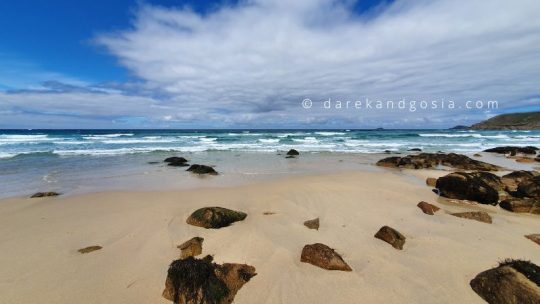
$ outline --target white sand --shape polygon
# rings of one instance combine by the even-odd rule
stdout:
[[[540,233],[540,216],[513,214],[492,206],[453,205],[440,201],[422,181],[395,169],[383,172],[362,172],[298,177],[238,187],[187,190],[179,192],[139,192],[101,193],[78,196],[36,199],[10,199],[0,201],[0,303],[168,303],[161,296],[169,263],[180,255],[177,245],[194,236],[204,236],[203,254],[213,254],[217,262],[247,263],[256,267],[258,275],[242,288],[234,300],[238,303],[485,303],[469,288],[469,281],[480,272],[494,266],[503,258],[524,258],[540,265],[540,246],[525,238],[525,234]],[[187,225],[184,220],[197,208],[216,205],[248,212],[247,220],[219,230],[208,230]],[[320,241],[336,249],[352,268],[353,272],[327,271],[299,261],[303,245]],[[372,236],[384,225],[394,227],[408,237],[403,251],[399,251]],[[492,225],[451,216],[445,213],[477,209],[488,211],[494,218]],[[422,199],[444,208],[434,216],[425,215],[415,206]],[[320,216],[321,226],[319,231],[306,229],[302,222]],[[76,250],[91,245],[102,245],[102,250],[82,255]],[[265,211],[277,212],[273,215],[262,215]]]

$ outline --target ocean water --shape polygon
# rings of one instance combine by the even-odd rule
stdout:
[[[0,130],[0,198],[15,196],[25,196],[37,191],[57,191],[67,194],[74,194],[110,190],[153,190],[232,185],[261,180],[272,177],[317,172],[332,172],[352,170],[378,170],[371,165],[383,156],[385,150],[405,154],[409,148],[419,148],[428,152],[444,151],[448,152],[471,153],[502,145],[540,145],[540,131],[474,131],[452,130],[184,130],[180,131],[166,130]],[[175,155],[184,156],[194,163],[213,165],[221,174],[217,177],[200,177],[185,172],[185,168],[170,167],[163,163],[164,158]],[[295,159],[285,159],[284,152],[292,148],[301,151],[302,157]]]

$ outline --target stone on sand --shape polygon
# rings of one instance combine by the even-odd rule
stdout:
[[[477,211],[473,212],[467,212],[451,213],[452,216],[468,219],[477,221],[491,224],[492,223],[492,219],[490,215],[488,213],[480,211]]]
[[[398,231],[388,226],[383,226],[374,236],[374,237],[382,240],[388,243],[394,247],[395,249],[402,250],[406,240],[405,236],[404,236]]]
[[[188,224],[200,227],[216,229],[228,226],[235,222],[244,220],[247,216],[247,214],[243,212],[232,210],[226,208],[218,207],[205,207],[197,210],[190,215],[186,221]]]
[[[331,248],[324,244],[318,243],[314,243],[316,244],[305,245],[302,251],[301,256],[301,262],[309,263],[318,267],[329,270],[352,271],[350,267],[335,250]]]
[[[204,239],[205,238],[199,237],[195,237],[191,239],[176,247],[181,250],[181,259],[184,259],[188,257],[194,257],[198,255],[202,254],[202,246]]]

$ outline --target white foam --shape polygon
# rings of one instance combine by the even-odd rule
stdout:
[[[259,142],[264,143],[277,143],[281,140],[279,139],[258,139]]]
[[[315,134],[323,136],[331,136],[340,135],[344,135],[347,133],[341,132],[315,132]]]

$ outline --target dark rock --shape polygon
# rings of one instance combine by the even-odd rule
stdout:
[[[164,162],[168,163],[169,167],[170,166],[182,167],[189,166],[189,164],[187,164],[188,160],[182,157],[170,157],[166,159],[165,158]]]
[[[455,172],[442,177],[437,180],[436,187],[439,190],[439,194],[444,197],[455,199],[476,201],[482,204],[489,204],[496,205],[499,200],[499,192],[504,189],[501,179],[496,175],[486,172],[474,172],[470,173],[460,172]]]
[[[538,175],[530,179],[526,180],[523,181],[518,184],[518,193],[523,196],[527,197],[540,198],[540,175]]]
[[[383,226],[375,235],[374,237],[382,240],[388,243],[394,247],[396,249],[402,250],[405,243],[406,239],[401,233],[394,229],[388,226]]]
[[[422,201],[417,204],[417,205],[425,214],[432,215],[439,210],[441,209],[436,206],[431,204],[423,201]]]
[[[83,248],[78,250],[79,253],[84,254],[88,253],[102,249],[102,246],[97,246],[91,246]]]
[[[441,165],[464,170],[496,171],[502,168],[497,166],[476,160],[470,158],[464,155],[452,153],[447,154],[441,153],[421,153],[416,155],[410,155],[403,157],[388,157],[377,162],[378,166],[403,168],[412,169],[422,169],[435,168]]]
[[[470,212],[452,213],[451,215],[458,217],[477,221],[491,224],[492,223],[492,219],[490,215],[488,213],[479,211],[477,212]]]
[[[161,163],[159,161],[150,161],[146,163],[152,165],[159,164]]]
[[[529,234],[531,235],[526,235],[525,237],[530,240],[538,244],[539,246],[540,244],[540,234]]]
[[[532,198],[512,198],[501,201],[499,205],[502,208],[509,211],[517,213],[525,213],[540,214],[540,201],[536,199]]]
[[[536,176],[540,175],[538,172],[532,171],[526,171],[520,170],[522,171],[515,171],[505,175],[501,177],[501,181],[505,186],[505,190],[510,193],[511,193],[515,196],[522,196],[516,193],[518,189],[518,185],[522,182],[532,180]]]
[[[200,227],[216,229],[228,226],[235,222],[244,220],[248,215],[245,213],[228,209],[219,207],[206,207],[197,210],[190,215],[186,221],[188,224]]]
[[[498,147],[485,150],[484,151],[484,152],[488,152],[502,154],[508,154],[515,155],[520,153],[523,154],[535,154],[538,149],[537,147],[532,146],[520,147],[508,146],[504,146],[502,147]]]
[[[335,250],[331,248],[326,245],[319,243],[309,245],[305,245],[302,251],[301,256],[301,262],[308,263],[319,267],[325,269],[329,270],[352,271],[350,267]]]
[[[251,278],[256,275],[255,267],[244,264],[232,264],[226,263],[222,265],[214,263],[212,256],[207,256],[202,259],[198,259],[191,257],[173,261],[169,267],[165,287],[162,295],[165,299],[182,304],[228,304],[233,302],[235,296],[242,286],[251,280]]]
[[[540,267],[528,261],[514,260],[506,260],[497,267],[480,273],[474,279],[470,281],[471,288],[483,299],[488,303],[493,304],[535,304],[540,303]]]
[[[59,196],[60,194],[56,192],[37,192],[31,196],[31,198],[35,198],[48,197]]]
[[[181,259],[184,259],[188,257],[193,257],[202,254],[202,243],[203,245],[204,238],[200,237],[195,237],[191,239],[176,247],[181,250]]]
[[[434,187],[436,186],[437,178],[430,178],[432,177],[426,179],[426,185],[431,186],[429,187]]]
[[[193,164],[186,170],[196,174],[205,174],[216,175],[219,173],[213,169],[212,167],[206,165]]]
[[[406,151],[415,152],[420,152],[423,150],[419,148],[413,148]]]
[[[318,230],[320,225],[320,223],[319,218],[315,218],[317,219],[308,220],[304,222],[304,225],[310,229],[314,229]]]
[[[293,149],[290,149],[287,153],[286,155],[289,156],[298,156],[300,154],[297,150]]]

